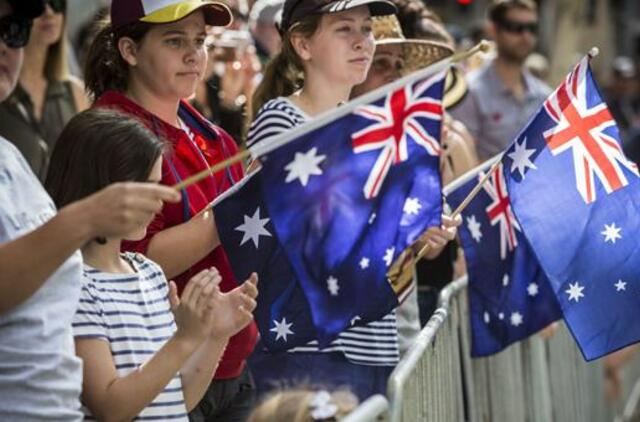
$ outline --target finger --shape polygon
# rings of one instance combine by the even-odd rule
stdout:
[[[203,280],[206,276],[208,270],[203,270],[190,279],[183,293],[181,301],[185,303],[194,304],[196,299],[199,295],[200,290],[204,287],[204,280]]]
[[[181,201],[181,194],[173,188],[166,186],[161,185],[154,183],[136,183],[136,188],[139,189],[139,194],[144,197],[150,198],[154,200],[159,200],[165,202],[169,202],[173,203]]]
[[[177,287],[174,281],[170,281],[169,284],[169,297],[170,307],[172,311],[176,309],[179,305],[180,304],[180,300],[178,296]]]
[[[256,300],[251,297],[246,295],[242,295],[241,298],[241,304],[240,306],[244,309],[250,312],[251,312],[256,308],[257,304]]]
[[[208,275],[204,283],[205,283],[199,295],[196,299],[196,309],[200,316],[203,316],[207,309],[212,307],[213,301],[212,294],[217,285],[213,283],[213,277],[210,275]]]
[[[244,283],[243,282],[242,289],[243,293],[253,298],[256,298],[258,294],[257,281],[257,274],[253,273],[252,274]]]

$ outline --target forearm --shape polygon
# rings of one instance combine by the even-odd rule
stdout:
[[[124,377],[114,379],[108,386],[104,394],[96,401],[98,405],[90,409],[100,420],[119,421],[130,421],[143,411],[164,389],[178,372],[183,364],[196,349],[197,345],[179,340],[174,336],[144,364]]]
[[[228,343],[228,338],[224,339],[209,337],[188,360],[181,370],[183,390],[187,411],[191,411],[200,401],[209,386]]]
[[[81,206],[73,204],[62,210],[47,223],[30,233],[14,240],[0,245],[0,307],[0,313],[7,312],[19,305],[33,295],[54,272],[77,250],[90,239],[91,233],[89,223],[83,214]]]
[[[187,222],[164,230],[156,234],[148,245],[147,256],[160,265],[168,278],[172,278],[184,272],[206,256],[220,243],[214,219],[211,210],[197,215]]]

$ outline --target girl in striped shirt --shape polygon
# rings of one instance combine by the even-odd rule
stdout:
[[[248,133],[247,141],[249,145],[271,138],[305,123],[318,115],[347,101],[353,86],[365,80],[374,52],[371,16],[396,13],[392,2],[367,0],[347,2],[341,1],[306,1],[286,0],[281,24],[282,50],[266,68],[264,78],[254,97],[254,119]],[[326,348],[320,349],[317,341],[280,353],[271,353],[258,345],[249,362],[259,393],[264,393],[277,384],[289,384],[301,381],[333,388],[347,386],[363,400],[375,393],[385,393],[387,378],[399,359],[397,330],[395,313],[391,313],[380,320],[366,324],[360,324],[356,321]]]
[[[83,361],[84,376],[82,397],[84,416],[89,420],[188,420],[187,412],[196,406],[206,390],[229,339],[251,322],[257,291],[255,274],[242,285],[227,293],[221,293],[218,286],[222,278],[214,267],[192,276],[179,300],[174,282],[168,284],[161,267],[140,254],[120,253],[121,238],[105,238],[87,243],[81,250],[85,264],[80,304],[73,321],[76,352]],[[73,118],[63,132],[54,151],[46,186],[58,207],[81,199],[114,182],[140,181],[159,183],[161,176],[163,142],[136,120],[114,111],[90,110]],[[126,236],[127,240],[141,239],[145,234],[148,221],[140,221],[139,229]]]

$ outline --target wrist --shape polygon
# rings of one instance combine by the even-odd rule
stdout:
[[[87,206],[86,200],[82,200],[70,204],[61,209],[56,216],[62,224],[64,226],[69,228],[64,230],[68,236],[75,237],[79,243],[85,243],[97,235],[90,213]]]
[[[202,341],[190,336],[183,334],[179,329],[171,339],[179,353],[185,357],[191,355],[198,347],[202,342]]]

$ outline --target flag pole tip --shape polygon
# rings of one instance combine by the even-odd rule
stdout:
[[[486,40],[482,40],[479,44],[478,47],[481,52],[486,53],[490,52],[491,48],[491,44],[490,42]]]
[[[594,46],[589,50],[589,54],[591,58],[592,58],[596,57],[599,53],[600,52],[599,48]]]

